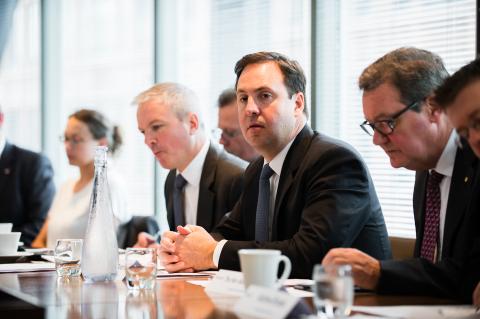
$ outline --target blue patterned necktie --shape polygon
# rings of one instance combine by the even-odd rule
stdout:
[[[424,230],[421,248],[421,257],[431,261],[431,262],[435,262],[435,252],[438,245],[440,214],[441,200],[440,191],[440,183],[445,175],[440,174],[433,170],[432,170],[428,178],[427,184],[426,203],[426,209],[424,226]]]
[[[175,179],[175,183],[173,193],[173,199],[174,221],[174,225],[175,229],[178,225],[185,225],[185,217],[183,199],[184,198],[183,194],[183,190],[187,182],[181,174],[178,174]]]
[[[268,241],[269,237],[269,225],[270,187],[270,183],[269,178],[275,173],[268,164],[265,164],[262,169],[259,182],[259,190],[256,213],[255,240],[262,242]]]

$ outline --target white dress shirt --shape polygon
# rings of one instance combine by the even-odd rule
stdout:
[[[439,237],[439,244],[437,248],[437,255],[436,259],[440,261],[442,256],[441,256],[443,245],[443,241],[447,207],[453,171],[457,149],[458,147],[455,141],[457,138],[457,133],[453,129],[448,141],[438,161],[434,170],[444,176],[440,184],[441,207],[440,208]]]
[[[203,169],[204,162],[207,155],[210,144],[208,139],[194,158],[181,173],[177,170],[176,174],[181,174],[187,182],[184,189],[184,204],[185,220],[186,224],[196,225],[197,219],[197,215],[199,194],[200,182]]]
[[[270,178],[270,194],[269,217],[269,238],[271,239],[272,230],[273,222],[273,214],[275,207],[275,203],[277,190],[284,161],[291,146],[296,137],[296,134],[292,139],[269,163],[264,160],[264,165],[268,163],[274,172],[274,173]],[[228,240],[223,239],[218,242],[215,248],[213,255],[213,260],[214,266],[218,268],[219,261],[222,249]]]
[[[5,137],[1,134],[1,133],[0,131],[0,158],[1,158],[3,151],[5,147],[6,143]]]

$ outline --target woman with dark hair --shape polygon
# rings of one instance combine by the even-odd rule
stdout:
[[[44,247],[53,248],[57,239],[62,238],[84,238],[88,221],[90,198],[93,188],[94,166],[94,146],[107,146],[112,155],[121,147],[122,139],[117,126],[111,126],[102,114],[94,110],[82,109],[69,116],[64,135],[60,138],[63,142],[70,165],[77,166],[79,170],[79,177],[67,180],[58,191],[50,208],[47,219],[35,240],[32,243],[32,247]],[[126,210],[126,193],[122,183],[110,168],[107,174],[116,226],[131,219]]]

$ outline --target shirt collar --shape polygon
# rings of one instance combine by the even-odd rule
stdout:
[[[293,142],[298,134],[301,130],[299,130],[299,131],[285,147],[268,163],[269,165],[275,173],[279,176],[280,176],[285,159],[290,148]],[[267,164],[267,163],[264,158],[264,165]]]
[[[442,153],[434,169],[437,172],[445,176],[451,177],[453,173],[454,166],[456,154],[458,147],[455,141],[458,137],[456,131],[452,129],[452,132]]]
[[[189,184],[197,187],[200,183],[201,176],[205,159],[207,155],[210,144],[210,140],[207,140],[192,161],[186,167],[182,173],[177,170],[177,174],[181,173],[182,175]]]

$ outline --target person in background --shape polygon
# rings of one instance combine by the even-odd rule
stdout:
[[[373,137],[373,143],[381,147],[389,157],[393,168],[403,167],[417,172],[413,194],[413,206],[416,230],[415,252],[412,259],[380,261],[362,252],[352,249],[331,249],[321,264],[352,264],[355,284],[363,288],[373,289],[380,293],[430,295],[461,299],[458,289],[461,267],[468,256],[468,245],[472,238],[469,229],[470,200],[477,195],[473,182],[477,173],[476,158],[467,144],[460,148],[458,137],[447,117],[433,98],[434,92],[449,75],[440,57],[428,51],[415,48],[400,48],[386,54],[365,69],[359,79],[359,86],[363,93],[363,112],[366,120],[360,126]]]
[[[37,235],[46,217],[55,193],[55,188],[53,180],[53,170],[50,161],[43,155],[19,147],[6,141],[3,131],[5,116],[0,105],[0,223],[13,223],[12,231],[22,233],[20,239],[26,246],[30,246],[32,242]]]
[[[390,258],[391,254],[386,228],[380,206],[367,167],[356,151],[347,144],[313,131],[306,122],[308,114],[305,103],[306,78],[299,63],[281,54],[273,52],[257,52],[243,57],[235,66],[238,112],[242,132],[247,140],[262,157],[250,164],[245,172],[245,189],[233,210],[216,228],[212,235],[200,226],[177,227],[178,233],[170,231],[163,234],[159,249],[162,262],[169,272],[212,269],[240,270],[238,250],[246,248],[278,249],[292,261],[291,278],[310,278],[314,264],[319,263],[331,247],[355,247],[374,255],[380,259]]]
[[[453,126],[455,127],[458,134],[462,139],[467,141],[474,152],[480,159],[480,58],[477,59],[464,66],[447,79],[435,92],[435,100],[446,113]],[[480,173],[478,173],[476,179],[476,189],[469,218],[469,222],[474,239],[471,242],[469,259],[465,267],[462,271],[463,276],[461,285],[461,291],[465,298],[469,298],[474,286],[476,285],[473,295],[473,302],[476,306],[480,306],[480,239],[478,235],[480,226]]]
[[[58,238],[84,238],[88,222],[90,199],[93,190],[94,166],[94,146],[108,146],[109,152],[113,155],[119,150],[122,140],[118,127],[110,125],[106,118],[98,111],[86,109],[82,109],[69,116],[64,134],[61,138],[64,144],[67,157],[70,165],[77,166],[79,170],[79,177],[67,180],[61,187],[55,197],[47,218],[40,232],[33,242],[32,247],[40,248],[44,247],[53,248]],[[116,227],[121,223],[127,222],[131,217],[126,208],[126,190],[123,182],[110,166],[108,170],[108,181]]]
[[[241,131],[238,116],[238,110],[236,96],[236,92],[232,87],[223,91],[218,98],[218,127],[221,131],[220,142],[228,152],[243,159],[248,162],[251,162],[259,156],[255,150],[246,140]]]
[[[144,142],[150,149],[162,167],[170,170],[165,183],[165,194],[167,209],[167,218],[170,230],[176,229],[177,225],[191,224],[200,225],[206,229],[213,229],[226,213],[232,210],[240,195],[243,188],[243,173],[247,163],[240,159],[226,152],[209,140],[205,132],[205,127],[197,95],[190,89],[178,83],[160,83],[139,94],[135,99],[134,103],[138,105],[137,114],[138,129],[144,136]],[[154,242],[154,237],[146,233],[140,233],[136,246],[145,247]]]

